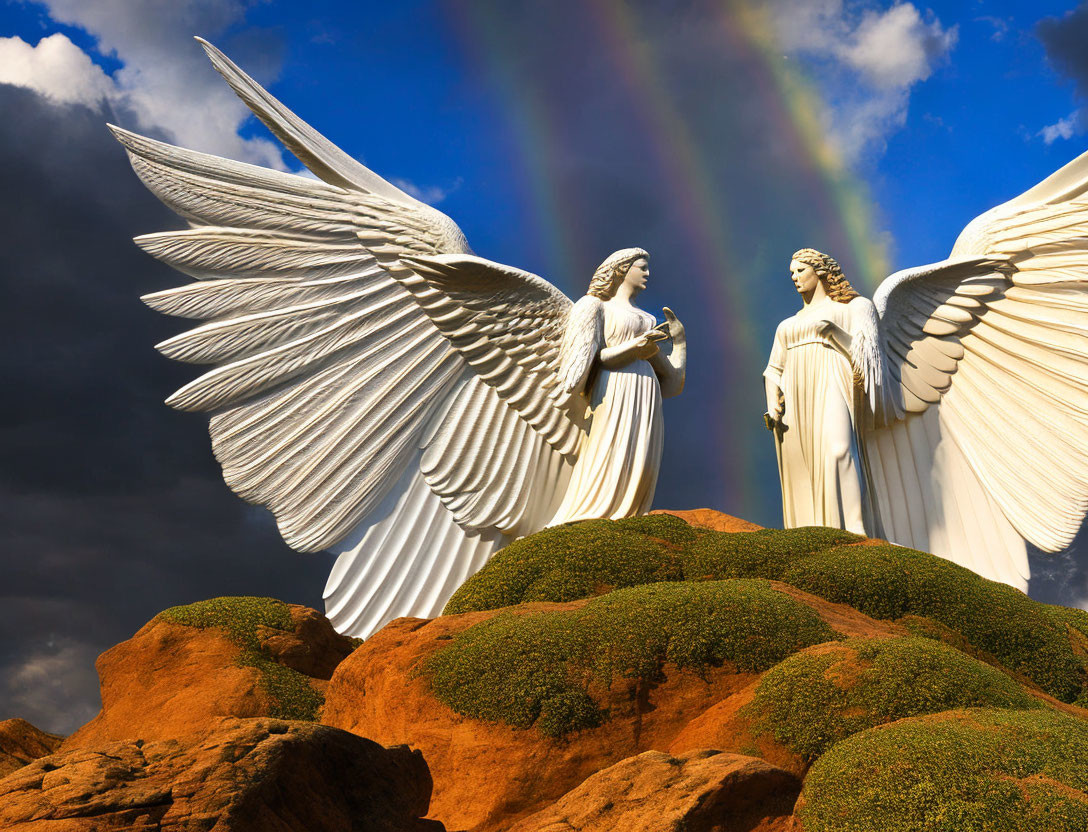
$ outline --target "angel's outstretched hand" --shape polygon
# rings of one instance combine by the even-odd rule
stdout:
[[[684,325],[681,323],[673,311],[668,307],[663,307],[663,313],[667,322],[669,335],[674,343],[686,343],[686,333]]]

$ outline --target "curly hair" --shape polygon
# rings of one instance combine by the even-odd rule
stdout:
[[[649,259],[648,253],[643,248],[627,248],[615,252],[605,259],[595,271],[589,285],[587,293],[603,300],[607,300],[614,296],[631,265],[640,258]]]
[[[803,248],[794,253],[790,259],[811,266],[820,280],[824,283],[829,297],[833,300],[842,303],[847,303],[859,295],[845,277],[837,261],[828,255],[811,248]]]

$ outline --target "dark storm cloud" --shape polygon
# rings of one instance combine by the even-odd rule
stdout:
[[[110,114],[76,106],[55,106],[26,90],[0,84],[0,194],[0,222],[7,242],[0,252],[5,334],[2,371],[5,406],[0,413],[0,526],[4,595],[0,610],[0,719],[23,715],[48,730],[68,731],[82,723],[97,707],[93,656],[129,635],[164,607],[221,594],[264,594],[317,606],[329,558],[293,554],[281,541],[267,512],[244,505],[229,493],[212,458],[203,418],[171,412],[161,400],[192,376],[192,369],[168,362],[150,347],[180,328],[140,304],[138,295],[179,283],[179,277],[139,251],[129,239],[136,233],[178,226],[178,221],[137,181],[121,149],[104,127]]]
[[[1049,59],[1056,69],[1064,75],[1074,81],[1079,97],[1088,99],[1088,49],[1084,48],[1088,40],[1088,3],[1083,3],[1077,8],[1061,17],[1044,18],[1037,24],[1037,33],[1045,48]]]

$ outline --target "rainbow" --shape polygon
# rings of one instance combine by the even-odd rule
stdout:
[[[677,239],[697,277],[700,302],[719,313],[723,325],[714,328],[712,347],[724,355],[722,375],[714,386],[713,403],[703,422],[717,434],[706,439],[721,457],[718,507],[749,517],[757,510],[758,490],[753,488],[761,456],[737,435],[735,414],[753,411],[752,391],[762,389],[759,378],[769,347],[767,312],[748,288],[750,280],[767,280],[767,264],[740,263],[728,219],[744,209],[729,189],[715,180],[714,154],[723,153],[722,146],[709,144],[679,109],[668,57],[655,49],[655,39],[637,5],[621,0],[586,0],[580,6],[564,5],[572,27],[590,27],[594,40],[602,45],[612,71],[633,107],[651,147],[657,181],[665,188],[660,197],[681,220],[686,239]],[[751,94],[773,110],[779,141],[787,141],[804,177],[792,185],[821,216],[821,240],[797,240],[793,248],[814,244],[825,247],[849,268],[857,283],[871,289],[887,274],[886,259],[870,221],[871,204],[864,184],[853,176],[824,137],[819,96],[798,67],[777,52],[770,21],[757,7],[742,0],[719,0],[713,8],[713,34],[723,50],[744,63]],[[528,76],[517,59],[518,40],[502,29],[501,14],[478,3],[457,4],[448,14],[469,56],[474,56],[498,92],[518,148],[527,190],[548,254],[549,275],[577,290],[570,277],[605,256],[598,241],[584,240],[576,223],[578,196],[562,192],[556,148],[562,139],[563,101],[550,97],[541,80]],[[792,248],[772,253],[775,264],[788,256]]]

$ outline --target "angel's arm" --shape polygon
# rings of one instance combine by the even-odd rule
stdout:
[[[781,386],[786,354],[786,350],[781,333],[782,328],[781,323],[776,332],[768,364],[764,372],[765,388],[767,406],[766,415],[770,420],[770,428],[781,419],[784,414],[784,397],[782,393]]]
[[[650,356],[649,361],[657,376],[660,384],[663,398],[670,398],[678,395],[683,391],[686,374],[686,333],[683,325],[669,307],[665,307],[663,311],[667,321],[670,338],[667,349],[662,349]]]
[[[637,360],[650,360],[659,353],[658,341],[664,340],[667,336],[659,330],[649,330],[616,346],[602,348],[598,356],[603,366],[609,369],[619,369],[627,366]]]

